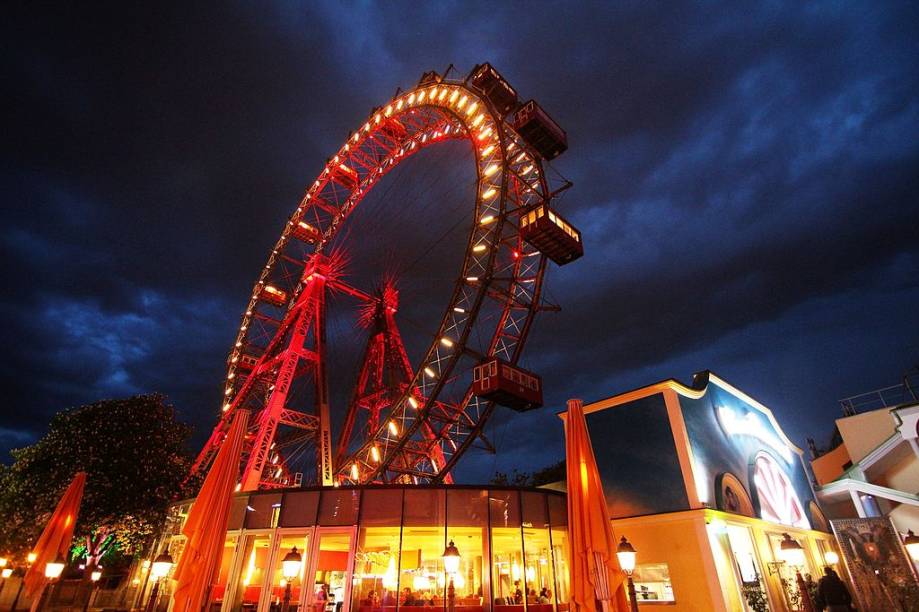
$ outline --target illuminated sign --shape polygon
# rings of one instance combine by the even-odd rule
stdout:
[[[792,463],[793,455],[791,449],[771,431],[765,427],[761,419],[753,412],[747,412],[741,417],[734,410],[724,407],[717,407],[717,415],[722,427],[727,434],[733,436],[748,436],[756,439],[783,457],[787,462]]]

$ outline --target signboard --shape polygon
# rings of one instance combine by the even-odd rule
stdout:
[[[831,525],[842,550],[842,556],[854,586],[853,595],[858,603],[857,609],[862,612],[886,612],[896,610],[919,610],[919,588],[908,557],[901,543],[900,537],[888,517],[867,518],[832,520]]]

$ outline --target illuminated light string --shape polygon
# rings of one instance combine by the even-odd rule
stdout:
[[[754,412],[747,412],[744,416],[739,416],[736,411],[726,407],[718,407],[717,412],[719,421],[727,434],[733,436],[748,436],[758,440],[779,454],[790,464],[793,459],[793,452],[778,437],[764,427],[762,422]]]

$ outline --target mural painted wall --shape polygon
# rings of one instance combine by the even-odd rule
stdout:
[[[784,435],[769,416],[756,406],[712,381],[708,381],[702,396],[696,399],[678,395],[694,460],[694,467],[700,499],[712,507],[757,517],[773,522],[828,531],[828,525],[817,507],[801,457],[796,449],[785,441]]]
[[[586,420],[611,516],[616,518],[690,509],[670,427],[663,395],[657,394],[626,404],[586,414]]]

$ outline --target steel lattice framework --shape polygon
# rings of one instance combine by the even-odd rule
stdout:
[[[488,446],[482,431],[495,406],[471,393],[471,368],[489,355],[516,364],[540,305],[546,258],[519,237],[520,214],[551,197],[540,158],[482,94],[465,81],[444,79],[428,72],[418,86],[376,109],[326,164],[289,219],[254,288],[229,357],[222,416],[192,469],[200,475],[212,463],[236,410],[252,410],[240,486],[244,490],[301,484],[291,465],[305,454],[314,458],[319,484],[382,482],[446,482],[460,457],[478,439]],[[415,368],[409,363],[394,320],[398,301],[391,288],[369,294],[342,281],[342,254],[329,247],[351,213],[386,173],[421,150],[449,140],[469,140],[474,147],[477,184],[464,260],[449,300],[429,348]],[[325,296],[330,292],[343,293],[365,303],[370,337],[337,448],[333,450],[325,359]],[[489,339],[485,354],[473,351],[467,344],[472,332]],[[370,410],[366,428],[358,432],[353,426],[355,412]],[[388,377],[381,376],[386,367],[397,373]]]

